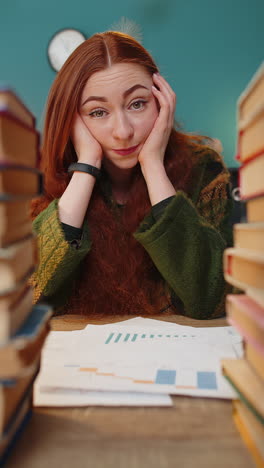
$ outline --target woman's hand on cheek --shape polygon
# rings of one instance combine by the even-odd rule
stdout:
[[[163,163],[166,149],[173,125],[174,121],[174,116],[176,104],[176,95],[164,78],[158,74],[154,74],[153,77],[154,86],[152,88],[154,97],[157,99],[160,108],[159,113],[151,132],[144,144],[139,156],[139,163],[146,168],[146,165],[152,165]]]
[[[83,121],[79,113],[77,113],[75,117],[72,129],[71,136],[71,140],[74,146],[75,151],[79,162],[81,162],[93,165],[99,168],[101,167],[102,155],[103,155],[101,146],[98,141],[94,138]]]

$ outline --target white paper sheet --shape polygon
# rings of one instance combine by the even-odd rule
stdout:
[[[53,387],[44,387],[36,381],[34,386],[33,401],[34,406],[49,407],[67,407],[72,406],[76,407],[89,406],[151,406],[172,406],[172,400],[170,396],[165,394],[160,395],[158,394],[140,393],[126,392],[116,392],[98,391],[96,392],[87,390],[67,388]]]
[[[222,375],[220,362],[222,358],[235,358],[242,355],[242,339],[233,327],[221,327],[199,328],[182,326],[166,322],[138,317],[134,319],[112,324],[102,325],[90,325],[81,331],[63,332],[51,332],[44,347],[41,372],[39,378],[39,388],[48,386],[69,388],[79,390],[141,392],[163,394],[180,394],[196,396],[227,398],[234,398],[234,391]]]

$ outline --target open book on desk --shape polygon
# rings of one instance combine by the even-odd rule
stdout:
[[[135,392],[167,395],[172,394],[219,398],[233,398],[235,393],[221,373],[221,359],[225,357],[240,357],[242,353],[242,338],[232,327],[221,327],[199,328],[178,325],[171,323],[138,317],[122,322],[104,325],[88,325],[84,330],[65,332],[51,332],[44,347],[41,371],[35,385],[35,404],[38,405],[45,393],[58,394],[61,388],[79,391]]]

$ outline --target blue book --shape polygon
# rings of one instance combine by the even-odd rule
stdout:
[[[29,370],[36,362],[40,357],[41,350],[50,328],[49,323],[52,313],[52,307],[46,304],[38,304],[33,307],[29,316],[12,338],[6,343],[0,346],[0,379],[4,379],[15,378],[26,374]]]
[[[3,437],[3,434],[8,431],[8,427],[13,425],[13,420],[16,419],[16,415],[23,401],[28,393],[32,391],[33,385],[36,378],[38,374],[40,367],[40,361],[39,359],[25,376],[14,379],[8,379],[0,380],[0,438]]]
[[[32,413],[32,387],[23,397],[17,410],[14,416],[8,425],[6,429],[0,438],[0,466],[2,467],[6,461],[12,450],[16,442],[30,418]]]

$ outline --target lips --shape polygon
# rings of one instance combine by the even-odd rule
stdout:
[[[135,152],[139,145],[137,145],[129,148],[117,149],[112,150],[114,151],[114,152],[120,155],[127,155],[131,154]]]

